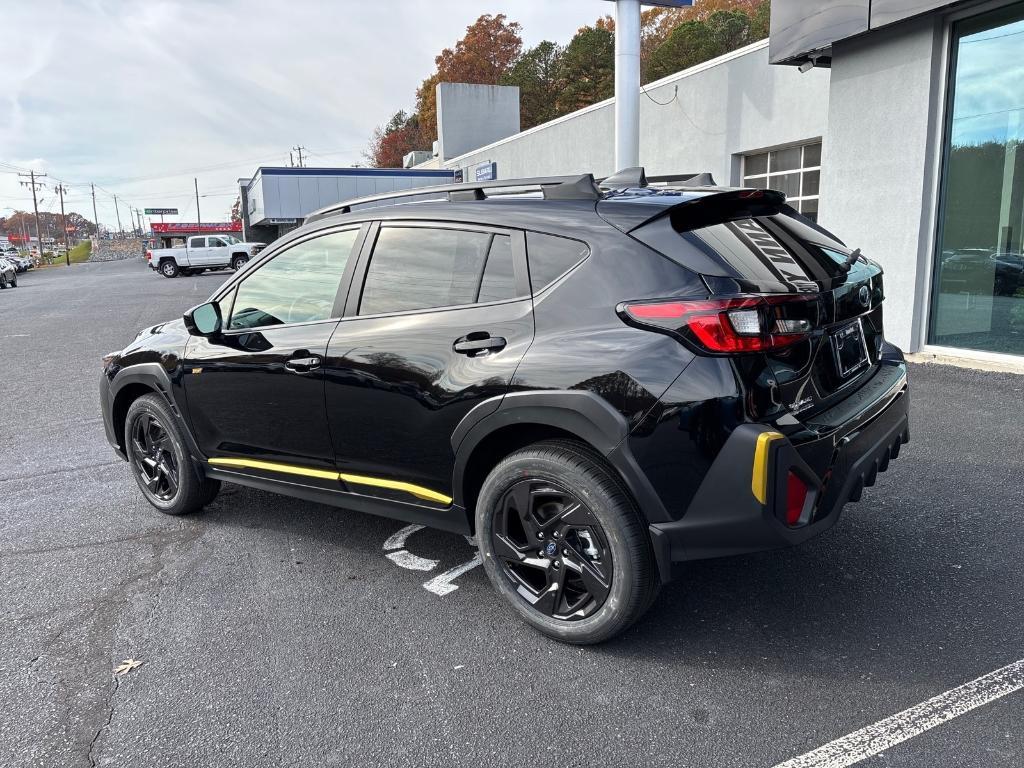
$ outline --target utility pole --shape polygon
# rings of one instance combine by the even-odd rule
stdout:
[[[303,157],[302,153],[306,148],[302,146],[298,146],[291,148],[296,151],[298,155],[298,167],[304,167]]]
[[[117,199],[117,195],[113,195],[115,206],[115,210],[117,221],[119,234],[123,240],[124,232],[121,223],[119,212],[119,208]]]
[[[70,258],[69,253],[70,249],[67,232],[67,228],[64,204],[64,196],[67,192],[67,188],[62,184],[58,184],[54,188],[60,199],[61,215],[61,223],[64,237],[66,265],[70,267]]]
[[[197,219],[201,230],[201,218],[198,187],[198,182],[196,177],[194,177],[195,190],[197,211]]]
[[[41,258],[43,250],[39,217],[37,197],[36,193],[38,188],[42,186],[41,182],[36,181],[37,175],[31,170],[29,174],[19,173],[19,177],[23,177],[28,176],[30,180],[28,182],[24,181],[18,181],[23,186],[30,187],[32,192],[35,220],[35,225],[40,259]],[[47,174],[39,174],[40,179]]]
[[[95,188],[94,184],[90,184],[92,197],[92,201],[94,212],[94,221],[96,230],[95,235],[98,242],[99,239],[99,229],[100,225],[97,212],[96,205]]]

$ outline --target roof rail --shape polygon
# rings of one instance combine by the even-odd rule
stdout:
[[[434,194],[451,202],[483,200],[493,196],[516,194],[526,191],[539,189],[546,199],[569,200],[598,200],[602,195],[591,173],[577,176],[560,176],[449,184],[413,188],[357,198],[329,205],[314,212],[305,218],[305,222],[309,223],[333,214],[350,213],[356,206],[371,206],[375,203]]]

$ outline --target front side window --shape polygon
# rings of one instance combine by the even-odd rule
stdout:
[[[516,292],[512,272],[512,251],[509,236],[475,231],[417,227],[386,226],[381,228],[366,275],[359,311],[360,315],[382,314],[471,304],[514,297]]]
[[[221,247],[225,246],[225,242],[218,238],[208,238],[208,247]]]
[[[1024,34],[1024,15],[1018,7],[961,21],[954,27],[952,83],[948,111],[939,225],[928,340],[933,344],[1024,356],[1024,132],[1024,59],[1019,55]]]
[[[237,290],[228,330],[247,329],[293,323],[312,322],[330,319],[343,275],[358,235],[358,229],[351,229],[320,236],[292,246],[260,266],[241,283]]]

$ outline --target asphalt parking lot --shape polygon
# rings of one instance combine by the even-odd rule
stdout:
[[[0,363],[4,397],[0,432],[0,766],[577,765],[776,766],[1024,657],[1024,377],[931,366],[912,366],[912,440],[903,454],[830,532],[798,549],[692,564],[638,626],[611,643],[588,650],[559,645],[527,629],[493,594],[467,540],[372,517],[228,486],[206,513],[183,520],[162,516],[148,505],[105,441],[96,397],[101,355],[126,344],[142,326],[175,316],[209,296],[224,274],[164,280],[134,261],[29,272],[16,289],[0,292]],[[866,766],[1019,766],[1024,764],[1024,691],[1016,691],[855,764]],[[410,571],[386,555],[404,551],[437,565]],[[116,678],[114,667],[129,657],[143,664]]]

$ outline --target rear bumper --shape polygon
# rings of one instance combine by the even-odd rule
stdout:
[[[885,471],[909,438],[909,396],[905,364],[900,361],[882,365],[878,374],[864,388],[802,430],[783,437],[770,425],[746,424],[735,429],[711,467],[684,516],[676,521],[651,525],[652,542],[663,578],[670,574],[673,563],[760,551],[798,544],[829,529],[838,519],[843,505],[860,499],[864,488],[874,485],[878,474]],[[784,522],[788,473],[797,474],[812,490],[803,526],[789,527]]]

